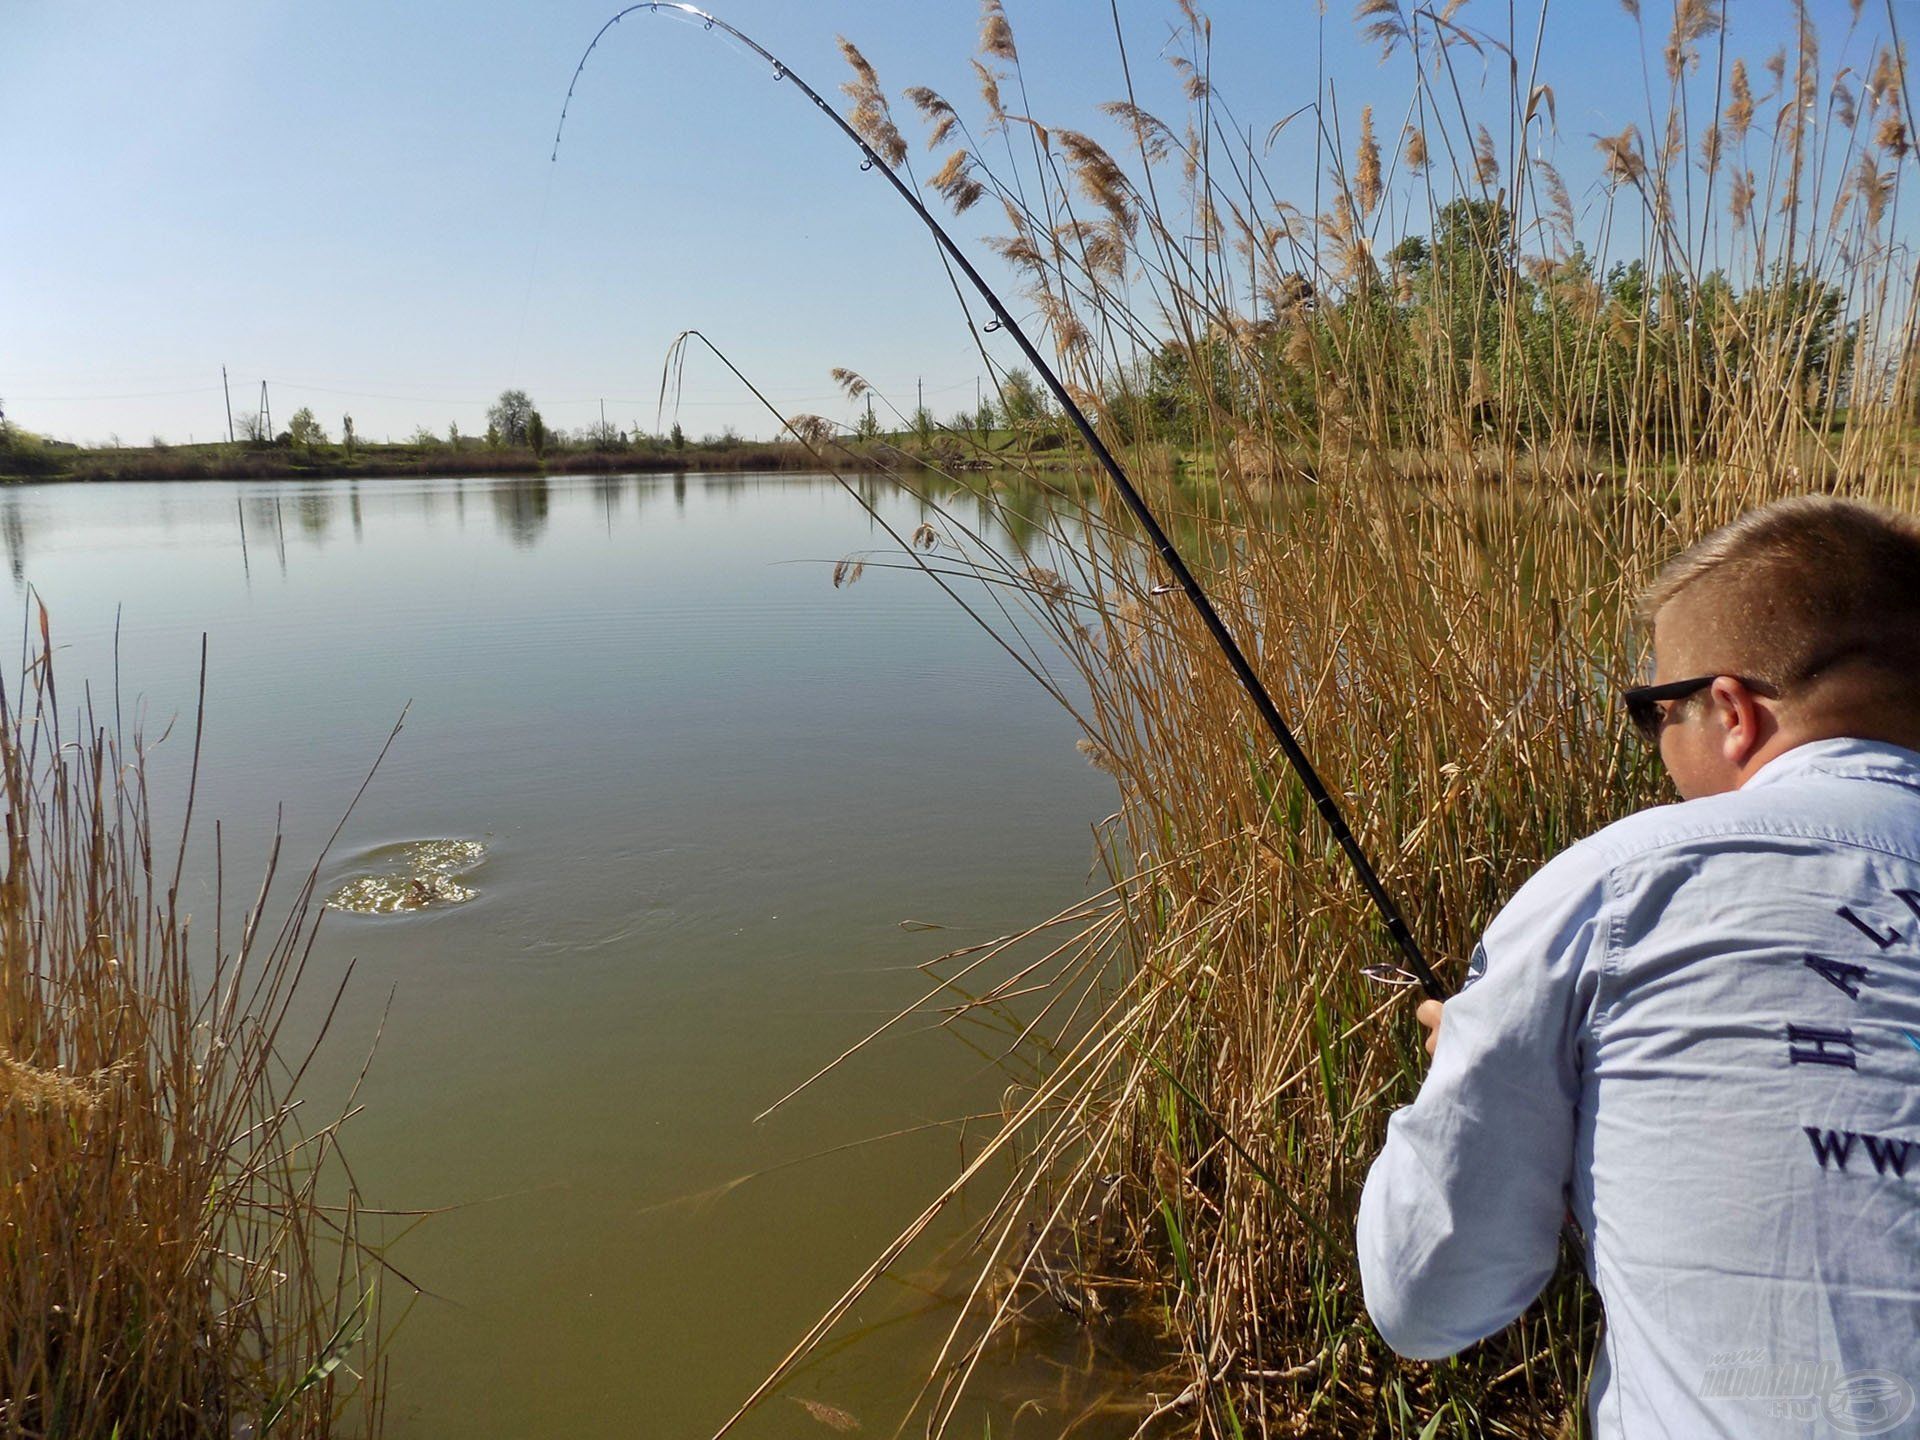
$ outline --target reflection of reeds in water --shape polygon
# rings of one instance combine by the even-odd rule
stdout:
[[[1556,98],[1523,62],[1491,97],[1471,93],[1481,54],[1531,54],[1531,37],[1469,32],[1466,16],[1368,1],[1360,21],[1408,81],[1405,133],[1323,103],[1296,123],[1326,185],[1309,208],[1281,201],[1208,70],[1212,27],[1184,0],[1173,58],[1187,114],[1170,122],[1121,101],[1113,146],[1028,119],[1018,53],[1001,7],[989,4],[979,125],[932,91],[908,92],[942,143],[965,148],[935,179],[956,206],[999,200],[1002,254],[1019,270],[1067,380],[1112,444],[1159,460],[1134,469],[1361,834],[1427,947],[1451,977],[1492,913],[1549,854],[1665,791],[1655,761],[1628,740],[1610,693],[1639,663],[1631,593],[1670,550],[1752,503],[1817,486],[1911,507],[1914,300],[1894,231],[1911,130],[1905,74],[1891,45],[1879,49],[1870,81],[1824,70],[1811,20],[1757,78],[1733,61],[1716,6],[1679,6],[1647,125],[1605,138],[1595,156],[1597,209],[1582,225],[1551,155]],[[1445,1367],[1399,1362],[1368,1329],[1352,1254],[1353,1208],[1390,1108],[1409,1099],[1424,1068],[1405,1000],[1359,973],[1393,956],[1358,888],[1193,613],[1139,548],[1112,497],[1054,491],[1069,520],[1023,515],[1019,555],[1000,553],[954,501],[929,504],[937,541],[909,553],[958,592],[1084,723],[1086,756],[1118,782],[1118,810],[1099,830],[1109,889],[1023,939],[946,957],[924,1003],[987,1035],[1011,1072],[1001,1125],[789,1357],[806,1354],[971,1184],[1003,1186],[979,1228],[978,1278],[924,1400],[930,1429],[948,1428],[969,1385],[1040,1316],[1091,1326],[1122,1310],[1156,1317],[1166,1375],[1138,1423],[1147,1433],[1461,1435],[1577,1431],[1597,1310],[1571,1265],[1520,1323]]]
[[[283,1046],[282,1029],[314,936],[311,875],[299,885],[283,921],[265,917],[277,853],[239,934],[224,930],[215,898],[211,949],[191,943],[180,887],[185,834],[176,850],[156,836],[140,750],[84,705],[71,740],[63,729],[47,643],[0,705],[0,774],[7,814],[5,869],[0,878],[0,1436],[92,1438],[376,1435],[381,1423],[376,1264],[358,1239],[360,1205],[336,1154],[339,1124],[302,1124],[294,1097],[311,1052]]]

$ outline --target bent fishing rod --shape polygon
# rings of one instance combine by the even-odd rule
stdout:
[[[862,170],[879,170],[931,233],[941,250],[956,264],[993,313],[999,329],[1009,335],[1046,384],[1148,538],[1153,549],[1218,646],[1359,879],[1409,972],[1430,998],[1444,1000],[1449,992],[1427,961],[1408,926],[1341,811],[1246,656],[1173,543],[1100,435],[1008,309],[920,198],[844,116],[786,64],[743,31],[692,4],[671,0],[642,0],[615,13],[596,34],[576,67],[557,126],[551,160],[557,160],[559,144],[577,84],[589,58],[608,31],[631,13],[668,11],[698,20],[706,31],[721,30],[772,66],[774,80],[791,82],[862,152]],[[1370,978],[1404,980],[1392,967],[1366,967]]]

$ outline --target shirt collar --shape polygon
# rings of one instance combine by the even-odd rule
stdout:
[[[1841,737],[1806,742],[1771,759],[1750,777],[1740,789],[1746,790],[1787,780],[1811,771],[1856,778],[1880,776],[1920,785],[1920,752],[1877,740]]]

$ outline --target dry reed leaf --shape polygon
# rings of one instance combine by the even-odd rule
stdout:
[[[931,551],[938,542],[938,535],[932,524],[923,522],[912,534],[911,543],[914,548]]]
[[[856,583],[864,572],[864,561],[858,561],[849,556],[837,562],[833,572],[832,583],[836,589]]]
[[[837,1432],[848,1433],[862,1429],[861,1422],[848,1411],[822,1402],[795,1396],[790,1398],[804,1410],[813,1420]]]
[[[833,382],[842,389],[849,399],[858,399],[869,391],[871,387],[858,372],[842,367],[833,367],[830,372]]]
[[[1557,133],[1557,101],[1555,93],[1550,84],[1538,83],[1532,87],[1525,113],[1524,122],[1529,123],[1539,111],[1540,104],[1544,101],[1547,113],[1549,130]]]

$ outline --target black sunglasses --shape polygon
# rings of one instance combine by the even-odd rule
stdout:
[[[1722,672],[1716,673],[1660,684],[1629,688],[1621,691],[1621,700],[1633,725],[1642,738],[1650,744],[1657,743],[1669,712],[1664,703],[1681,701],[1712,685]],[[1758,680],[1736,675],[1732,677],[1756,693],[1772,697],[1778,694],[1773,686]]]

